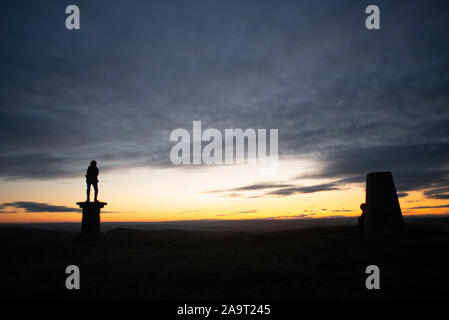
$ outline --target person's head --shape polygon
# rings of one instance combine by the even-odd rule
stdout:
[[[96,164],[97,164],[95,160],[92,160],[90,164],[92,166],[96,166]]]
[[[363,203],[360,205],[360,209],[364,212],[366,209],[366,205],[367,204]]]

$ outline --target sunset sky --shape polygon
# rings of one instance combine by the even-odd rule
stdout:
[[[261,0],[217,1],[54,1],[9,1],[0,12],[1,55],[0,64],[0,223],[23,222],[78,222],[81,218],[76,202],[85,200],[85,172],[91,160],[96,160],[100,169],[99,200],[109,203],[102,211],[102,221],[154,221],[206,219],[313,218],[361,214],[359,207],[365,199],[365,174],[377,171],[392,171],[404,214],[449,214],[449,36],[448,1],[374,1],[381,9],[381,30],[367,30],[365,8],[373,1],[265,1]],[[173,165],[169,158],[171,148],[170,133],[178,127],[192,132],[192,121],[201,121],[203,128],[279,129],[279,161],[277,173],[261,175],[258,165]],[[67,30],[65,8],[70,4],[78,5],[81,12],[81,30]]]

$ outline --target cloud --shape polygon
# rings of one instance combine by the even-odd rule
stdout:
[[[288,215],[283,215],[268,217],[264,218],[260,218],[261,220],[272,219],[287,219],[291,218],[296,219],[303,219],[312,218],[316,219],[327,218],[348,218],[348,216],[342,215],[324,215],[320,214],[320,215],[316,217],[312,217],[319,214],[317,213],[310,213],[312,214],[308,214]]]
[[[217,190],[207,191],[207,193],[226,193],[221,196],[227,197],[238,198],[240,197],[245,198],[257,198],[269,196],[289,196],[297,194],[301,194],[314,193],[324,191],[337,190],[341,190],[335,183],[331,183],[321,184],[309,186],[294,186],[293,184],[269,183],[259,183],[235,188],[221,190]],[[248,194],[247,192],[255,191],[259,191],[272,190],[261,194]]]
[[[4,179],[49,179],[82,176],[90,160],[96,159],[102,172],[144,166],[167,167],[170,147],[169,134],[175,128],[190,128],[193,120],[202,120],[203,126],[222,130],[226,128],[279,128],[279,153],[281,157],[300,157],[314,159],[323,171],[316,178],[339,179],[338,185],[363,182],[367,173],[374,171],[392,171],[400,194],[415,190],[425,190],[426,197],[447,200],[449,145],[448,75],[449,71],[448,1],[409,1],[405,12],[401,4],[381,0],[378,4],[387,14],[381,20],[389,31],[366,32],[358,16],[363,15],[362,5],[353,1],[287,1],[280,5],[271,1],[244,2],[240,1],[144,2],[111,6],[100,0],[83,4],[85,27],[69,35],[54,18],[56,12],[64,12],[63,3],[28,4],[10,2],[2,9],[9,13],[0,20],[0,35],[4,41],[0,53],[1,81],[0,104],[0,177]],[[234,192],[267,191],[280,196],[337,189],[334,185],[306,189],[295,185],[271,186],[258,184]],[[96,19],[102,14],[109,19]]]
[[[440,186],[435,186],[435,184],[432,184],[433,188],[425,190],[424,193],[425,196],[431,199],[449,200],[449,186],[442,186],[448,181],[440,181]]]
[[[434,195],[433,195],[428,196],[430,195],[426,196],[431,199],[444,200],[449,200],[449,194],[436,194]]]
[[[296,215],[290,216],[283,216],[286,217],[299,218],[303,218],[312,217],[318,214],[316,213],[305,213],[303,214]]]
[[[181,214],[186,214],[197,213],[201,211],[199,210],[185,210],[181,212],[178,213]]]
[[[74,212],[81,212],[81,208],[73,208],[64,206],[50,205],[52,204],[34,202],[24,201],[15,201],[17,202],[4,203],[0,204],[0,213],[12,213],[16,211],[7,211],[3,209],[10,208],[22,209],[28,213],[35,213],[50,212],[55,213]]]
[[[340,190],[340,188],[334,183],[325,183],[327,184],[322,184],[310,186],[298,187],[282,188],[268,192],[266,195],[287,196],[293,195],[296,194],[303,194],[314,193],[318,192],[336,190]]]
[[[216,216],[229,216],[241,214],[256,213],[260,210],[257,209],[251,209],[253,210],[248,210],[238,211],[230,213],[220,214],[216,214]]]
[[[329,178],[340,179],[339,182],[364,182],[367,173],[378,171],[392,171],[399,195],[404,196],[407,192],[415,190],[425,190],[423,194],[431,198],[440,198],[444,199],[449,189],[449,169],[445,166],[449,157],[449,141],[447,142],[391,145],[381,145],[368,147],[352,146],[351,145],[339,148],[330,148],[321,156],[324,164],[321,173],[308,178]]]
[[[205,193],[214,193],[227,192],[231,192],[231,196],[232,195],[238,196],[240,194],[237,192],[246,191],[256,191],[268,189],[280,188],[293,186],[292,184],[272,183],[257,183],[253,184],[229,189],[213,190],[206,191]]]
[[[409,209],[425,209],[442,208],[449,208],[449,205],[438,205],[434,206],[420,206],[408,208]]]
[[[290,184],[278,184],[260,183],[256,183],[258,184],[254,184],[246,186],[230,189],[227,191],[249,191],[260,190],[277,188],[281,188],[293,186]]]
[[[239,214],[254,213],[256,213],[260,210],[256,209],[251,209],[253,210],[246,210],[235,212],[233,213]]]

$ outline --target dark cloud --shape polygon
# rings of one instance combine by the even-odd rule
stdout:
[[[250,185],[226,190],[229,191],[253,191],[269,189],[282,188],[286,187],[290,187],[293,185],[289,184],[278,184],[260,183]]]
[[[83,211],[79,208],[75,208],[63,206],[54,205],[45,203],[32,202],[28,201],[14,201],[16,202],[4,203],[0,204],[0,213],[17,213],[17,210],[13,209],[23,209],[24,212],[29,213],[58,213],[75,212],[79,212]],[[102,211],[102,213],[135,213],[135,211],[127,211],[123,212],[113,211]]]
[[[216,216],[232,216],[238,214],[236,213],[228,213],[224,214],[216,214]]]
[[[432,199],[445,200],[449,200],[449,194],[435,194],[433,195],[427,195],[428,198]]]
[[[102,171],[145,166],[167,167],[170,147],[169,134],[175,128],[191,128],[192,120],[202,120],[203,128],[279,128],[279,156],[311,158],[320,162],[322,171],[316,178],[336,179],[334,184],[363,183],[367,172],[392,170],[400,194],[422,189],[428,198],[447,199],[449,146],[449,37],[448,1],[409,1],[405,4],[380,0],[375,3],[381,8],[381,31],[367,31],[364,27],[366,1],[207,1],[195,1],[134,1],[130,4],[101,1],[78,1],[82,14],[80,31],[64,30],[65,3],[43,3],[7,2],[0,13],[0,34],[3,40],[0,52],[0,101],[0,148],[0,177],[7,179],[52,178],[82,176],[89,161],[96,158]],[[245,190],[233,190],[234,195],[244,191],[257,190],[280,196],[338,189],[335,184],[298,188],[296,184],[282,186],[254,185]]]
[[[420,206],[409,208],[407,209],[425,209],[442,208],[449,208],[449,205],[439,205],[435,206]]]
[[[315,215],[313,214],[302,214],[294,216],[296,218],[304,218],[309,217]]]
[[[81,212],[81,208],[73,208],[64,206],[50,205],[52,204],[34,202],[24,201],[15,201],[17,202],[5,203],[0,204],[0,213],[12,213],[16,211],[6,210],[3,209],[10,208],[23,209],[25,212],[30,213],[55,212],[59,213],[70,212]]]
[[[339,190],[340,189],[336,184],[332,183],[328,183],[326,184],[322,184],[310,186],[298,187],[282,188],[268,192],[266,195],[287,196],[293,195],[296,194],[304,194],[320,192],[325,191],[335,190]]]
[[[256,209],[251,209],[253,210],[247,210],[234,212],[230,213],[220,214],[216,214],[216,216],[229,216],[241,214],[254,213],[256,213],[260,210]]]
[[[312,217],[318,214],[316,213],[303,213],[305,214],[291,215],[279,216],[276,218],[299,218],[297,219],[303,218],[307,218]]]
[[[272,217],[261,218],[261,220],[272,219],[299,219],[303,218],[307,219],[309,218],[313,219],[330,218],[348,218],[348,216],[342,215],[324,215],[320,214],[319,216],[315,216],[319,213],[311,213],[309,214],[287,215],[272,216]]]
[[[311,177],[319,178],[323,177],[336,179],[343,177],[338,182],[365,182],[366,173],[380,171],[392,171],[399,194],[402,195],[409,191],[416,190],[428,190],[423,193],[429,197],[437,198],[449,190],[449,171],[445,165],[449,156],[449,142],[436,142],[432,143],[391,145],[382,145],[369,147],[349,146],[338,148],[331,148],[321,155],[323,160],[324,165],[320,174]]]
[[[309,186],[296,186],[289,184],[284,184],[268,183],[266,184],[260,183],[254,184],[231,189],[221,190],[208,191],[208,193],[224,193],[223,196],[226,197],[239,198],[237,197],[250,198],[256,198],[268,196],[289,196],[297,194],[303,194],[314,193],[324,191],[336,190],[340,190],[336,183],[331,183],[321,184]],[[249,195],[245,192],[249,191],[253,191],[268,190],[272,190],[262,194],[254,195]]]
[[[424,195],[429,198],[434,199],[436,199],[449,200],[449,186],[448,179],[446,179],[442,181],[439,181],[439,183],[433,183],[431,188],[424,191]],[[447,185],[445,187],[444,183],[445,184]]]
[[[233,213],[239,214],[252,213],[256,213],[260,210],[256,209],[251,209],[253,210],[247,210],[235,212]]]

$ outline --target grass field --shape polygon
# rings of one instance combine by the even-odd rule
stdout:
[[[435,227],[448,223],[448,218],[439,218],[431,224],[413,223],[407,225],[407,231],[399,235],[369,236],[358,234],[355,226],[338,226],[298,229],[270,232],[217,232],[170,230],[148,231],[119,228],[107,231],[98,239],[81,238],[78,233],[24,228],[0,227],[0,248],[2,256],[0,284],[0,293],[3,298],[136,299],[346,299],[449,298],[449,282],[447,274],[449,267],[449,229]],[[65,267],[73,264],[80,268],[81,290],[69,290],[65,289]],[[380,266],[380,290],[366,290],[365,285],[365,267],[372,264]]]

